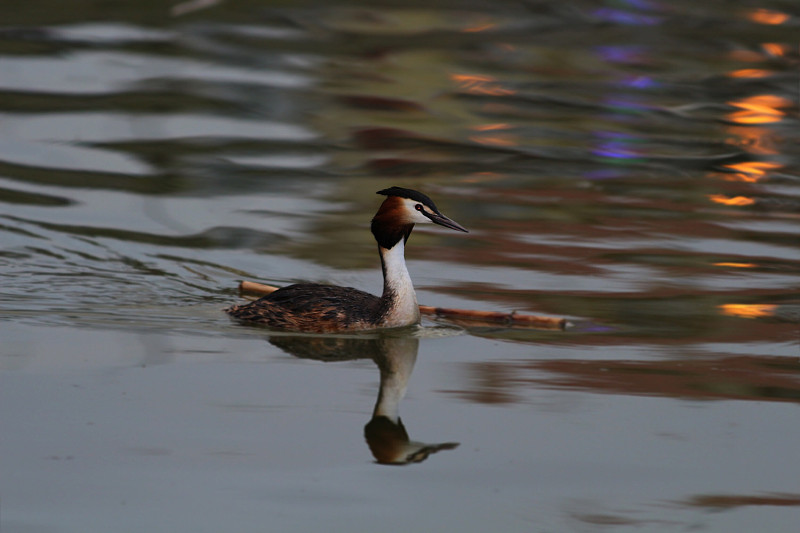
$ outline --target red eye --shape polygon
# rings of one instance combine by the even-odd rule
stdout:
[[[422,204],[416,204],[415,207],[416,210],[419,211],[423,211],[423,207]]]

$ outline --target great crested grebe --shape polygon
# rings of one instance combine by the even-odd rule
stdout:
[[[433,223],[459,231],[468,232],[465,228],[442,214],[429,197],[417,191],[399,187],[390,187],[376,193],[387,196],[371,221],[371,230],[378,244],[384,280],[383,292],[381,298],[354,288],[312,283],[294,284],[280,289],[251,303],[233,306],[225,310],[229,315],[245,322],[256,323],[284,330],[322,333],[359,331],[372,329],[400,327],[419,323],[420,315],[415,293],[405,262],[404,247],[416,223]]]

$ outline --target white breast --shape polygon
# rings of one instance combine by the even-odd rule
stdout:
[[[402,239],[391,250],[381,249],[384,269],[384,296],[389,290],[393,296],[391,307],[383,322],[385,327],[396,327],[414,324],[419,322],[420,318],[419,308],[411,279],[407,269],[404,257],[404,243]]]

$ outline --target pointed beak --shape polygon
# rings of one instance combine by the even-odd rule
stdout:
[[[464,232],[468,232],[469,231],[456,222],[443,215],[439,213],[424,213],[433,223],[452,229]]]

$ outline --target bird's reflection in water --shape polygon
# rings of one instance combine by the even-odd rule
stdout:
[[[371,419],[364,428],[365,439],[376,461],[381,464],[400,465],[422,462],[435,452],[457,448],[459,443],[447,442],[430,444],[411,440],[399,415],[399,405],[406,392],[407,386],[417,357],[419,338],[394,332],[367,337],[271,336],[269,342],[295,357],[313,359],[329,362],[371,358],[380,369],[380,385],[377,399]]]

